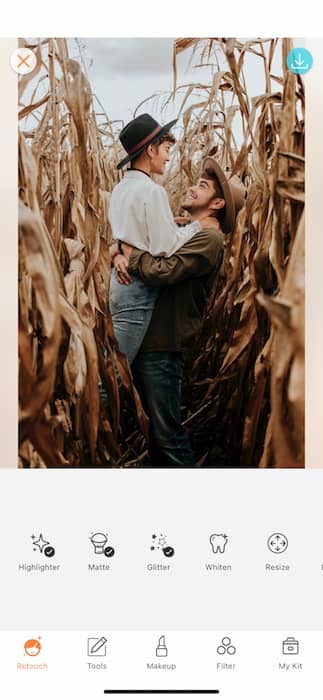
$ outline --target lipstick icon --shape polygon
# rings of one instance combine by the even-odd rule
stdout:
[[[159,638],[158,643],[156,650],[156,656],[159,657],[167,657],[168,653],[168,650],[166,646],[165,640],[165,636],[163,635]]]

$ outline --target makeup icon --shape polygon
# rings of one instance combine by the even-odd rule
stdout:
[[[156,650],[156,656],[159,657],[167,657],[168,653],[168,650],[166,646],[165,637],[163,634],[158,640],[158,642]]]

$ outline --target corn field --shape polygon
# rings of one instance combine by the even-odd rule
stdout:
[[[174,214],[180,214],[183,192],[197,178],[202,159],[209,154],[241,177],[248,190],[244,206],[238,215],[234,233],[228,237],[222,268],[210,298],[201,333],[187,358],[183,392],[183,420],[188,429],[200,466],[304,467],[304,86],[301,78],[287,70],[286,59],[292,40],[178,39],[174,42],[173,92],[165,98],[165,110],[177,96],[181,96],[181,127],[165,182]],[[19,78],[19,361],[19,467],[139,467],[149,464],[147,453],[148,419],[144,412],[126,359],[118,350],[109,310],[110,244],[111,234],[108,215],[110,191],[122,175],[115,168],[123,153],[116,128],[94,95],[82,61],[70,58],[68,41],[61,39],[45,39],[33,45],[21,39],[21,44],[33,48],[39,60],[34,72]],[[179,53],[189,50],[199,61],[216,66],[211,84],[178,85],[177,64]],[[266,91],[257,97],[248,97],[244,68],[249,55],[262,64]],[[280,52],[281,75],[272,74],[273,58]],[[100,399],[100,380],[109,398],[108,408]],[[237,146],[234,125],[238,121],[243,138]],[[46,95],[38,96],[39,82],[46,83]],[[23,98],[31,84],[36,85],[29,100]],[[149,111],[149,100],[140,111]]]

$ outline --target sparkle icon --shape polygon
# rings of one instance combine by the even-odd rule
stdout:
[[[167,536],[162,533],[161,532],[158,536],[155,532],[152,536],[152,543],[149,549],[153,552],[158,551],[162,552],[164,556],[168,558],[174,556],[175,552],[174,548],[167,544]]]
[[[44,554],[45,557],[52,558],[55,554],[55,549],[43,536],[41,532],[37,540],[36,535],[32,535],[31,538],[33,542],[33,551],[39,551],[40,554]]]
[[[42,534],[40,533],[39,537],[37,540],[35,535],[32,535],[31,537],[33,541],[34,549],[34,551],[37,551],[37,547],[42,554],[45,548],[45,547],[49,545],[50,543],[44,539]]]

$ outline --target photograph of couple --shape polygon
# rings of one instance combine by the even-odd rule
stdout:
[[[286,58],[294,46],[291,39],[20,39],[20,43],[33,49],[38,60],[32,73],[19,79],[19,468],[191,468],[304,467],[304,86],[301,78],[288,70]]]

